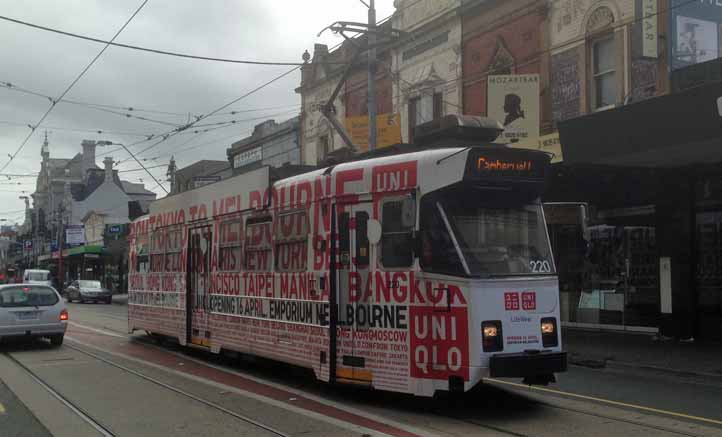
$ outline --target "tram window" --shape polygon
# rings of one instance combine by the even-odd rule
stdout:
[[[369,242],[367,232],[367,224],[369,217],[368,213],[364,211],[357,211],[355,217],[356,222],[355,235],[356,246],[355,250],[356,266],[361,268],[369,266]]]
[[[275,236],[276,240],[275,263],[277,271],[284,272],[303,271],[307,269],[308,249],[307,245],[308,241],[309,228],[307,215],[305,211],[282,214],[278,216]]]
[[[150,272],[162,272],[164,267],[165,235],[165,230],[157,230],[151,234],[150,261]]]
[[[422,201],[421,218],[421,252],[420,263],[424,271],[454,275],[464,275],[463,266],[453,242],[452,238],[449,234],[438,209],[435,202],[431,201]]]
[[[403,201],[399,200],[384,203],[382,209],[382,228],[381,251],[381,264],[387,268],[398,268],[411,266],[413,262],[413,226],[404,225],[404,214]]]
[[[244,265],[245,269],[249,271],[271,271],[272,266],[271,261],[272,252],[271,231],[272,223],[270,217],[266,217],[258,219],[248,219],[246,225],[245,242]]]
[[[241,267],[242,243],[243,234],[242,233],[242,223],[241,219],[223,221],[220,226],[219,239],[219,270],[224,271],[238,271]]]
[[[178,272],[183,270],[181,263],[182,237],[182,233],[181,229],[177,228],[168,231],[166,245],[165,266],[164,271],[169,272]]]
[[[135,240],[135,271],[138,273],[147,273],[148,271],[149,258],[148,247],[148,238],[147,234],[137,234]]]

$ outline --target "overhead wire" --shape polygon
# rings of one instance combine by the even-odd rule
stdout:
[[[49,126],[45,125],[44,128],[51,131],[87,132],[89,133],[106,134],[118,135],[133,136],[139,136],[146,137],[149,135],[142,133],[138,132],[116,131],[108,131],[101,129],[92,129],[70,128],[66,128],[54,126]],[[29,123],[14,122],[10,121],[0,120],[0,124],[10,125],[22,127],[28,127]]]
[[[114,42],[114,38],[108,41],[75,33],[73,33],[16,19],[9,17],[0,15],[0,20],[2,20],[22,25],[41,30],[98,43],[106,44],[106,46],[113,46],[164,55],[198,60],[251,65],[286,66],[300,66],[305,65],[301,62],[288,62],[266,61],[244,60],[214,57],[208,56],[195,55],[150,48],[133,45]],[[330,62],[326,64],[344,64],[342,63],[332,63]]]
[[[50,101],[54,105],[61,103],[65,103],[77,106],[80,106],[99,111],[113,114],[128,118],[133,118],[145,121],[172,126],[177,126],[180,124],[133,114],[129,112],[122,112],[105,108],[105,106],[111,106],[86,103],[72,100],[62,99],[56,99],[51,96],[43,94],[39,92],[16,86],[15,84],[5,81],[0,81],[0,86],[9,90],[39,97]]]
[[[178,128],[163,135],[162,139],[134,154],[131,151],[131,156],[143,153],[151,149],[173,137],[183,130],[189,129],[202,120],[227,108],[255,93],[281,79],[300,69],[300,65],[289,70],[256,87],[237,98],[232,100],[207,114],[198,117],[193,121],[184,126]],[[129,160],[128,158],[121,162],[121,163]]]
[[[148,0],[143,0],[142,3],[131,16],[115,34],[108,44],[105,45],[101,50],[61,94],[57,99],[53,100],[50,106],[39,120],[34,126],[20,145],[12,155],[10,155],[10,159],[0,168],[0,173],[2,173],[22,150],[32,136],[35,131],[43,122],[56,106],[58,100],[62,100],[65,96],[109,47],[111,42],[115,40],[120,34],[143,8],[147,4]]]

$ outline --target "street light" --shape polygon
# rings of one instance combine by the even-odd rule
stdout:
[[[161,182],[157,180],[155,176],[151,173],[149,171],[142,163],[125,145],[121,143],[117,143],[109,141],[98,141],[95,145],[102,146],[107,146],[114,145],[121,146],[151,177],[157,184],[159,186],[164,190],[166,194],[169,194],[168,190],[163,186]]]

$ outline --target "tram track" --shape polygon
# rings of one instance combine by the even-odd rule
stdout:
[[[182,396],[192,400],[214,410],[280,437],[290,437],[290,435],[245,415],[238,413],[213,402],[195,395],[184,390],[153,377],[147,375],[92,352],[83,349],[74,345],[70,345],[66,344],[65,346],[82,354],[127,373]]]
[[[66,342],[63,347],[70,349],[114,368],[191,400],[230,417],[279,437],[290,437],[290,435],[247,416],[231,410],[213,402],[195,395],[176,386],[170,384],[109,359]],[[17,358],[10,352],[1,353],[31,378],[35,382],[100,434],[105,437],[115,437],[119,434],[68,397],[55,387],[48,381]]]
[[[28,376],[40,386],[72,411],[76,415],[98,432],[105,437],[115,437],[117,434],[99,420],[91,415],[81,407],[69,399],[56,389],[48,382],[41,378],[39,375],[16,358],[10,352],[5,352],[2,354],[14,364],[24,371]]]

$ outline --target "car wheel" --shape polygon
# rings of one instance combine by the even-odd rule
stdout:
[[[112,304],[112,297],[111,297],[107,299],[106,299],[105,303],[108,304]]]
[[[56,335],[50,336],[50,342],[52,346],[57,347],[61,346],[63,342],[64,338],[64,334],[58,334]]]

